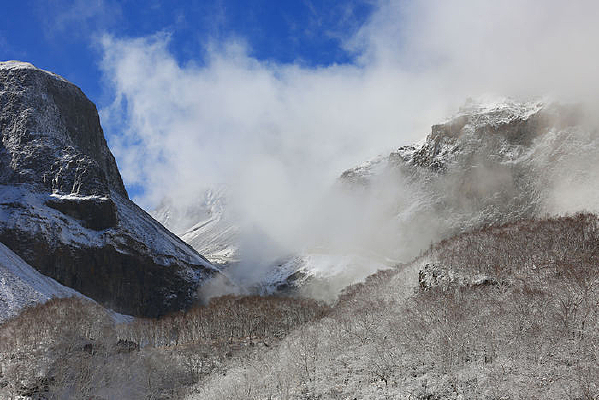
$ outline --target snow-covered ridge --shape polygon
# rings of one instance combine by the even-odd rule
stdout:
[[[169,229],[176,233],[182,240],[190,245],[211,262],[217,265],[225,265],[239,261],[239,243],[240,227],[234,221],[227,203],[228,189],[224,184],[208,189],[200,195],[198,203],[188,207],[183,208],[171,200],[165,199],[156,210],[150,214]]]
[[[41,71],[45,73],[54,78],[63,82],[68,82],[66,79],[59,75],[52,72],[35,67],[33,64],[26,62],[15,60],[9,60],[7,61],[0,61],[0,70],[8,70],[12,71],[19,70],[34,70]]]
[[[464,116],[473,117],[485,115],[490,119],[496,117],[495,123],[502,122],[506,123],[518,118],[525,119],[538,112],[546,106],[548,100],[537,100],[521,102],[511,98],[480,98],[478,99],[469,99],[461,106],[456,114],[445,121],[448,122],[457,117]]]

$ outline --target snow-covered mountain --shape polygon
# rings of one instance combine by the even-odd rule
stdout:
[[[325,197],[314,219],[308,218],[305,229],[313,236],[312,243],[286,259],[272,261],[261,284],[265,292],[291,286],[306,286],[313,296],[329,298],[347,285],[362,279],[377,270],[408,261],[433,242],[476,227],[493,225],[524,218],[584,210],[597,212],[599,201],[599,169],[595,161],[599,155],[598,132],[586,125],[581,107],[540,101],[520,102],[509,99],[494,101],[468,101],[457,114],[440,124],[432,126],[430,134],[419,144],[401,147],[386,156],[382,156],[344,172]],[[227,234],[235,223],[230,218],[225,226],[218,223],[220,217],[204,217],[226,213],[226,205],[217,212],[207,211],[207,200],[202,200],[199,207],[203,214],[185,213],[184,219],[196,228],[176,230],[183,239],[202,252],[208,248],[192,236],[192,232],[201,232],[215,249],[238,248],[239,231],[234,235]],[[168,217],[176,212],[176,204],[169,204],[155,214],[170,227]]]
[[[333,279],[340,286],[366,277],[373,269],[409,261],[432,243],[478,227],[496,225],[524,218],[580,211],[597,211],[599,207],[599,169],[594,161],[599,157],[599,138],[596,130],[586,124],[582,109],[577,106],[538,102],[519,102],[508,99],[492,102],[469,102],[454,116],[443,123],[432,126],[430,134],[419,144],[401,147],[387,156],[379,157],[343,173],[332,201],[323,212],[334,220],[351,221],[340,234],[354,228],[344,240],[339,253],[333,245],[329,257],[340,260],[347,256],[348,247],[365,262],[351,263]],[[339,198],[346,204],[341,214],[336,216]],[[309,273],[315,266],[305,260],[302,268]],[[299,257],[309,261],[311,255]]]
[[[153,217],[208,259],[212,263],[218,265],[228,265],[239,261],[239,240],[240,228],[232,216],[227,204],[228,189],[225,185],[207,190],[201,194],[199,202],[182,210],[172,199],[164,199],[154,212],[150,212]]]
[[[202,282],[219,271],[207,260],[156,221],[128,198],[115,161],[106,143],[95,106],[77,87],[55,74],[38,69],[27,63],[10,61],[0,63],[0,133],[2,140],[0,148],[0,241],[37,270],[117,311],[132,315],[155,316],[184,308],[192,303]]]

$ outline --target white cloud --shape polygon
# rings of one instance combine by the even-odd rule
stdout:
[[[81,37],[86,38],[89,34],[93,35],[99,32],[113,27],[122,20],[122,12],[120,4],[113,0],[43,0],[36,3],[37,7],[37,12],[43,24],[45,35],[52,39],[59,33],[62,40]]]
[[[171,196],[183,204],[193,202],[200,189],[223,181],[234,187],[240,209],[274,237],[285,241],[288,230],[305,217],[311,205],[341,171],[377,154],[424,137],[430,125],[439,121],[468,97],[491,92],[515,96],[550,95],[568,100],[592,98],[598,90],[599,26],[594,19],[599,13],[599,3],[592,1],[481,1],[477,0],[439,1],[380,1],[374,14],[357,34],[343,42],[344,47],[360,55],[356,65],[336,65],[318,68],[259,61],[249,56],[248,46],[238,39],[211,45],[205,65],[179,64],[169,50],[169,36],[164,34],[141,38],[103,37],[103,72],[115,91],[115,103],[101,113],[126,183],[143,185],[147,192],[136,200],[151,209],[163,196]]]

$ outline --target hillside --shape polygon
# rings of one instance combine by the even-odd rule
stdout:
[[[77,398],[94,395],[98,398],[281,399],[325,398],[330,399],[494,399],[498,398],[595,399],[599,394],[598,344],[599,340],[599,218],[592,214],[579,214],[569,217],[530,219],[460,234],[435,245],[408,264],[374,274],[364,282],[347,288],[332,309],[308,300],[266,297],[226,297],[214,300],[209,306],[157,320],[138,320],[132,324],[117,325],[95,305],[73,300],[53,301],[29,310],[0,326],[0,363],[2,370],[0,394],[23,394],[53,398]]]
[[[489,229],[475,230],[439,243],[409,264],[370,276],[365,283],[348,288],[332,312],[325,318],[295,331],[276,349],[241,362],[223,376],[212,376],[190,399],[286,398],[291,399],[321,398],[336,399],[354,398],[375,399],[494,399],[498,398],[595,399],[599,394],[599,374],[597,346],[599,342],[599,219],[595,215],[580,214],[570,217],[542,220],[525,220]]]

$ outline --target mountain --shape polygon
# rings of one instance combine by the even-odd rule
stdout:
[[[401,147],[385,156],[381,156],[344,172],[326,195],[312,218],[308,218],[304,230],[311,235],[311,243],[284,260],[272,260],[262,284],[269,292],[277,288],[302,287],[312,296],[331,298],[347,285],[361,280],[378,270],[409,261],[432,243],[475,228],[497,225],[521,219],[551,214],[599,210],[599,170],[595,161],[599,155],[598,131],[586,124],[586,115],[580,106],[537,101],[523,102],[510,99],[492,100],[470,100],[453,116],[444,122],[432,126],[429,135],[421,143]],[[224,248],[237,247],[240,236],[220,235],[221,225],[206,224],[192,212],[185,215],[188,220],[197,222],[196,227],[211,231],[212,246]],[[180,236],[199,250],[205,249],[190,239],[189,231]],[[171,204],[168,212],[162,209],[162,215],[175,212],[177,205]],[[234,223],[229,219],[224,234]]]
[[[0,241],[39,272],[121,313],[142,316],[156,316],[185,308],[195,301],[197,289],[204,281],[218,272],[207,260],[156,221],[129,199],[113,156],[107,146],[96,109],[79,88],[57,75],[37,68],[28,63],[10,61],[0,63],[0,133],[2,140],[0,148]]]
[[[151,214],[157,220],[204,256],[212,263],[218,265],[229,265],[239,261],[239,243],[240,227],[233,219],[227,203],[228,189],[223,185],[218,187],[207,190],[201,194],[199,202],[183,209],[171,199],[165,198]]]
[[[403,146],[392,152],[344,172],[333,191],[332,201],[324,206],[323,214],[334,221],[352,221],[341,233],[350,232],[340,245],[330,246],[329,258],[348,258],[347,248],[365,261],[351,264],[334,279],[344,281],[343,285],[365,278],[377,263],[391,266],[411,260],[432,243],[472,229],[503,224],[525,218],[581,211],[598,211],[599,189],[596,184],[599,174],[595,161],[599,155],[599,136],[597,130],[587,125],[584,111],[581,106],[539,102],[521,102],[510,99],[501,99],[496,101],[469,101],[452,117],[440,124],[433,125],[426,139],[415,145]],[[305,261],[302,269],[308,273],[315,267]],[[345,206],[338,212],[340,200]]]

